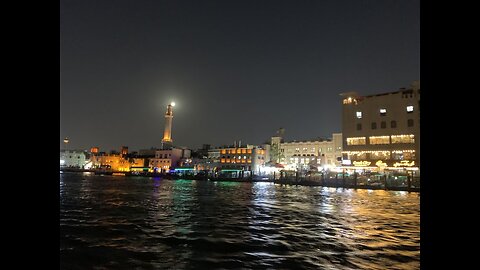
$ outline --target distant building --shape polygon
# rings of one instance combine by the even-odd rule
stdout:
[[[238,147],[234,145],[232,146],[222,147],[218,149],[220,151],[217,157],[215,152],[209,152],[209,154],[212,153],[212,157],[214,160],[218,157],[220,161],[219,166],[223,169],[239,169],[249,171],[253,171],[254,174],[261,171],[261,169],[265,164],[265,150],[260,147],[252,145],[247,145],[244,147]]]
[[[128,155],[128,147],[126,146],[122,146],[121,151],[121,155],[124,156]]]
[[[415,81],[409,89],[403,88],[397,91],[365,96],[361,96],[354,92],[343,93],[343,117],[342,121],[343,143],[343,166],[375,170],[418,170],[420,165],[420,88],[419,81]]]
[[[155,150],[155,158],[151,158],[149,162],[149,166],[151,171],[158,172],[168,172],[172,168],[179,166],[179,163],[182,158],[191,158],[191,149],[183,149],[173,147],[169,149]]]
[[[66,150],[62,151],[60,151],[60,167],[85,168],[84,167],[86,163],[86,155],[84,151]]]
[[[91,157],[92,167],[95,168],[110,169],[114,171],[130,171],[130,166],[131,166],[130,162],[119,154],[111,154],[107,155],[92,155]]]
[[[271,148],[278,147],[278,153],[276,156],[280,164],[284,165],[286,169],[295,170],[309,170],[313,168],[318,169],[327,169],[339,166],[341,165],[342,149],[342,133],[333,133],[331,139],[321,138],[309,140],[283,142],[283,138],[276,136],[272,137]]]

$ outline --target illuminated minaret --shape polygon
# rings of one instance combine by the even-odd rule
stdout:
[[[167,106],[167,110],[165,114],[165,124],[164,135],[162,141],[162,148],[165,149],[169,148],[169,146],[171,146],[173,142],[171,134],[172,123],[173,115],[173,108],[175,104],[176,103],[172,102]]]

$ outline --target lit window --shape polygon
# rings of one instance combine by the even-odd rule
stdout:
[[[388,111],[384,108],[381,108],[380,111],[380,115],[385,116],[387,112]]]
[[[413,112],[413,106],[407,106],[407,108],[406,108],[408,113]]]
[[[371,145],[384,144],[390,144],[390,137],[388,136],[370,136],[369,138],[369,142]]]
[[[366,137],[355,137],[351,138],[347,138],[346,141],[347,139],[347,145],[365,145],[366,143]]]
[[[358,111],[356,113],[356,117],[359,119],[363,118],[362,117],[362,112]]]
[[[414,143],[414,135],[412,134],[408,134],[410,135],[393,135],[391,136],[391,140],[392,144],[399,143]]]

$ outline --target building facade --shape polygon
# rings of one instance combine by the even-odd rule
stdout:
[[[342,103],[342,115],[343,151],[342,163],[345,167],[364,168],[375,170],[396,170],[401,169],[418,170],[420,165],[420,83],[415,81],[409,89],[403,88],[398,91],[366,96],[361,96],[354,92],[344,93]]]
[[[80,168],[84,168],[84,167],[86,163],[86,156],[85,152],[81,151],[76,151],[66,150],[64,151],[60,151],[60,167]]]
[[[222,147],[218,149],[218,156],[212,156],[212,161],[217,161],[214,159],[219,159],[219,165],[221,169],[235,169],[247,171],[252,171],[256,174],[260,174],[262,168],[265,164],[265,150],[260,147],[252,145],[248,145],[244,147],[229,146],[227,147]],[[214,153],[212,150],[212,154]]]
[[[149,166],[152,172],[169,172],[170,169],[175,167],[179,165],[180,160],[183,158],[191,158],[191,150],[187,149],[175,148],[173,147],[169,149],[157,150],[155,153],[155,158],[151,158],[149,162]]]
[[[272,149],[276,144],[279,149],[278,156],[279,163],[285,166],[286,169],[291,170],[307,170],[315,168],[319,170],[325,169],[330,169],[341,165],[342,149],[342,133],[334,133],[330,139],[320,139],[301,141],[297,141],[281,142],[281,140],[278,136],[272,137]]]

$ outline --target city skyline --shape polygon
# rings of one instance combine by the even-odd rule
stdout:
[[[69,149],[88,149],[96,145],[103,151],[118,150],[123,144],[133,150],[160,147],[163,134],[165,108],[172,101],[176,102],[172,130],[174,145],[198,148],[203,144],[218,146],[240,140],[245,143],[260,144],[266,141],[281,127],[285,128],[287,139],[308,139],[318,137],[331,137],[332,133],[341,132],[341,93],[351,91],[364,95],[393,91],[419,80],[420,58],[419,1],[337,1],[307,2],[281,1],[256,3],[251,1],[228,2],[212,1],[193,2],[185,1],[168,2],[128,1],[102,2],[61,0],[60,19],[61,120],[60,143],[62,148],[64,138],[69,137]]]

